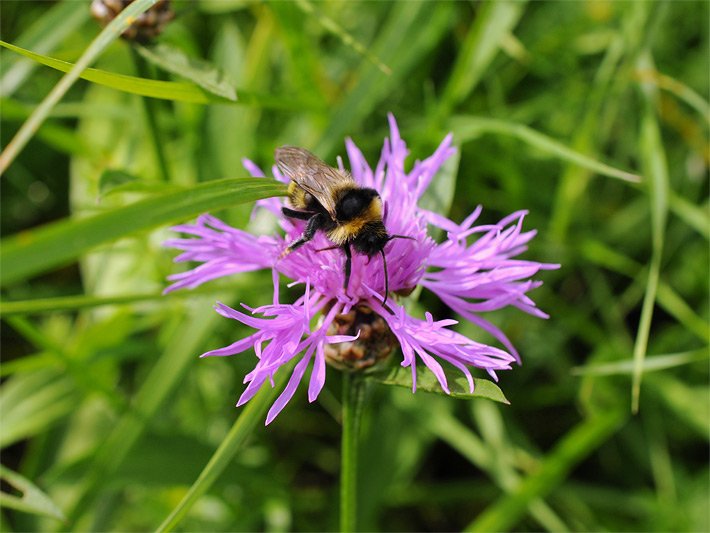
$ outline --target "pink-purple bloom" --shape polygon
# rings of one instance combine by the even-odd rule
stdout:
[[[201,215],[195,223],[173,228],[192,237],[168,240],[167,245],[184,251],[175,260],[201,262],[196,268],[170,277],[173,283],[166,291],[196,287],[212,279],[258,269],[272,269],[274,290],[273,304],[252,309],[243,304],[246,311],[238,311],[218,302],[217,313],[253,328],[255,333],[228,346],[207,352],[202,356],[227,356],[253,349],[258,359],[255,369],[243,378],[247,386],[236,405],[247,403],[267,379],[273,384],[273,375],[292,359],[299,358],[287,385],[266,416],[268,425],[290,400],[312,362],[308,390],[309,401],[315,401],[325,382],[326,346],[354,340],[355,336],[330,334],[329,329],[335,318],[363,304],[383,318],[402,349],[402,366],[411,368],[414,391],[416,387],[416,365],[420,361],[433,373],[444,391],[450,392],[440,360],[456,367],[465,375],[472,393],[474,385],[470,367],[483,369],[496,381],[496,371],[510,369],[513,362],[520,362],[518,354],[503,332],[483,317],[482,313],[512,305],[534,316],[547,317],[526,294],[543,283],[531,279],[539,270],[556,269],[557,265],[517,259],[537,232],[522,230],[525,211],[514,212],[496,224],[474,225],[482,210],[480,206],[460,224],[417,205],[444,162],[456,152],[449,134],[431,156],[415,163],[409,172],[404,171],[408,151],[390,114],[390,138],[386,139],[378,163],[373,169],[350,138],[345,142],[352,176],[359,185],[379,190],[384,206],[383,219],[389,235],[406,235],[413,239],[394,239],[385,246],[390,292],[408,292],[419,284],[433,293],[458,314],[488,332],[502,344],[502,348],[481,344],[451,329],[456,320],[436,320],[428,311],[423,320],[410,315],[394,297],[382,304],[385,282],[381,261],[353,253],[351,278],[347,291],[343,288],[344,254],[340,249],[322,251],[332,245],[321,231],[309,243],[281,258],[284,248],[303,234],[304,222],[282,216],[283,199],[271,198],[257,202],[257,209],[266,209],[276,216],[286,235],[256,236],[230,226],[210,215]],[[292,304],[279,303],[279,274],[304,286],[304,294]],[[427,233],[429,225],[444,230],[447,238],[438,244]],[[251,161],[243,162],[253,177],[264,177],[263,172]],[[280,181],[289,181],[274,165],[272,173]]]

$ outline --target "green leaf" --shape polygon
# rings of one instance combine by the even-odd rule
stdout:
[[[163,193],[178,189],[177,186],[168,184],[164,182],[147,181],[143,180],[136,176],[120,170],[109,169],[103,172],[99,180],[99,196],[104,197],[117,193],[129,192],[144,193]]]
[[[114,73],[92,68],[86,68],[79,77],[90,82],[105,86],[128,93],[155,98],[189,103],[204,104],[216,103],[229,104],[255,105],[275,109],[301,110],[306,109],[315,110],[322,104],[311,101],[298,101],[288,98],[239,90],[240,100],[232,100],[206,92],[198,86],[192,83],[155,80]],[[32,52],[0,40],[0,45],[52,68],[64,72],[68,72],[73,68],[74,64]]]
[[[631,406],[633,412],[637,412],[639,408],[641,381],[642,381],[644,360],[646,356],[657,295],[662,263],[662,253],[664,245],[668,207],[669,178],[665,152],[655,111],[655,94],[654,90],[645,90],[641,87],[645,105],[641,123],[639,142],[639,150],[643,166],[648,177],[647,187],[649,205],[651,216],[652,250],[646,286],[633,353],[634,363]],[[639,57],[639,65],[642,69],[652,62],[649,49]]]
[[[474,392],[470,393],[468,383],[464,375],[456,370],[443,367],[451,394],[447,395],[432,372],[418,368],[416,390],[434,393],[461,399],[486,398],[497,402],[506,404],[510,403],[497,385],[489,380],[478,378],[474,378]],[[412,374],[409,368],[398,366],[385,375],[379,374],[372,374],[370,378],[384,385],[392,385],[412,389]]]
[[[306,14],[314,17],[319,24],[327,31],[341,40],[342,43],[351,48],[364,57],[379,69],[384,74],[389,76],[392,72],[390,67],[385,64],[363,44],[356,39],[344,28],[334,20],[320,12],[316,8],[309,0],[295,0],[295,4]]]
[[[143,200],[130,205],[78,220],[67,219],[47,225],[35,230],[27,231],[3,240],[0,252],[0,285],[16,282],[52,268],[66,264],[97,245],[173,222],[186,219],[204,212],[221,209],[267,197],[286,195],[285,185],[270,179],[253,178],[216,180]]]
[[[522,124],[484,117],[470,116],[457,116],[451,119],[449,123],[457,142],[461,143],[472,140],[483,134],[495,133],[515,137],[536,148],[554,155],[561,159],[588,169],[599,174],[629,182],[636,183],[641,181],[641,176],[612,167],[574,150],[559,142]]]
[[[483,76],[497,54],[502,42],[518,23],[526,7],[526,1],[514,2],[483,2],[477,13],[472,26],[469,30],[457,56],[452,72],[439,101],[439,116],[446,116],[454,106],[462,101],[471,93]]]
[[[191,83],[154,80],[114,73],[92,68],[88,68],[79,76],[83,79],[101,85],[107,86],[120,91],[151,97],[193,103],[200,103],[205,104],[211,101],[209,96],[197,86]],[[0,40],[0,45],[11,50],[34,60],[42,64],[63,72],[68,72],[73,68],[74,64],[32,52]],[[217,101],[226,101],[220,97]]]
[[[294,358],[291,362],[286,365],[276,373],[273,386],[263,385],[257,394],[246,405],[223,441],[190,489],[180,502],[158,528],[158,532],[171,531],[177,526],[185,515],[200,497],[207,492],[221,474],[231,463],[235,455],[240,449],[245,441],[249,437],[259,421],[263,420],[267,410],[289,378],[298,359]]]
[[[364,62],[353,76],[357,82],[331,113],[331,118],[327,129],[323,134],[314,152],[327,157],[346,134],[352,132],[377,104],[398,89],[407,75],[446,35],[454,14],[452,4],[443,2],[393,2],[376,40],[371,47],[372,53],[392,69],[392,75],[386,76],[371,62]]]
[[[67,36],[75,32],[89,17],[89,10],[84,3],[73,0],[65,0],[57,3],[49,9],[25,31],[15,40],[18,46],[34,49],[40,53],[48,53],[53,49]],[[3,58],[3,73],[0,79],[0,94],[6,97],[11,96],[22,84],[32,71],[36,64],[21,58]]]
[[[77,62],[69,71],[53,88],[18,131],[0,155],[0,174],[5,171],[43,123],[54,107],[61,99],[89,65],[96,60],[107,47],[141,14],[150,8],[157,0],[135,0],[113,19],[90,44]]]
[[[512,529],[524,515],[530,503],[537,498],[543,498],[563,481],[571,469],[614,433],[618,430],[624,419],[621,411],[612,409],[582,421],[563,437],[535,470],[522,480],[515,489],[487,508],[464,531],[506,531]]]
[[[178,75],[194,83],[208,92],[231,101],[237,101],[236,91],[224,77],[223,73],[216,67],[208,62],[187,56],[182,50],[165,44],[158,44],[150,47],[136,45],[135,47],[139,54],[149,61],[168,72]]]
[[[0,393],[0,412],[2,412],[2,432],[0,432],[0,448],[44,431],[58,420],[66,416],[75,409],[78,401],[75,385],[70,377],[58,375],[57,371],[43,370],[43,371],[25,375],[17,375],[5,382]]]
[[[683,352],[648,356],[644,359],[643,368],[644,373],[669,369],[701,361],[707,361],[710,357],[708,348]],[[625,359],[620,361],[576,367],[572,369],[572,375],[632,375],[634,368],[634,363],[633,359]]]
[[[0,465],[0,479],[22,493],[21,498],[4,492],[0,492],[0,507],[9,508],[28,513],[56,519],[64,521],[65,517],[62,512],[46,494],[38,488],[30,481],[23,476]]]

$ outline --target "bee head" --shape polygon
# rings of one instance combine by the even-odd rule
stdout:
[[[382,221],[374,221],[366,224],[352,242],[353,247],[356,251],[369,257],[381,252],[386,244],[390,239]]]

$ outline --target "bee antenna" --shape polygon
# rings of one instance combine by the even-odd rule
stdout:
[[[385,254],[383,248],[382,250],[381,248],[380,252],[383,262],[383,266],[385,282],[385,293],[384,298],[382,303],[384,307],[386,303],[389,291],[388,282],[388,275]]]
[[[403,239],[416,240],[416,238],[410,236],[400,235],[390,235],[387,240],[390,241],[399,238]]]

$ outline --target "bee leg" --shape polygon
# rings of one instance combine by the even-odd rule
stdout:
[[[351,254],[350,245],[346,243],[342,247],[346,257],[344,279],[344,283],[343,287],[347,294],[348,285],[351,273]]]
[[[309,220],[313,217],[315,213],[306,211],[300,211],[291,209],[286,207],[282,207],[282,213],[289,218],[293,218],[301,220]]]
[[[281,255],[282,257],[286,255],[309,241],[313,238],[317,230],[321,228],[326,221],[325,215],[319,213],[311,214],[305,229],[301,237],[288,246]],[[302,213],[296,212],[300,215]]]

